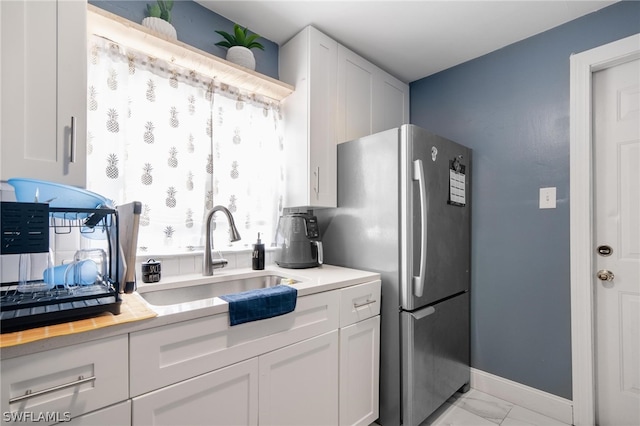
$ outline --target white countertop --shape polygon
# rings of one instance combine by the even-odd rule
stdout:
[[[299,269],[287,269],[274,265],[266,267],[264,271],[255,271],[249,268],[222,270],[215,270],[213,276],[206,277],[199,274],[194,274],[163,278],[160,282],[151,284],[139,283],[138,288],[140,293],[152,290],[159,290],[169,288],[176,288],[240,278],[248,278],[268,273],[294,279],[296,283],[290,284],[298,290],[298,297],[347,287],[380,279],[380,274],[328,265],[323,265],[317,268]],[[79,333],[45,339],[20,345],[3,348],[0,352],[0,357],[4,359],[113,336],[142,330],[191,319],[228,312],[228,303],[216,297],[210,300],[202,308],[184,310],[151,306],[158,313],[158,317],[123,324],[115,325]],[[139,293],[128,296],[140,297]]]

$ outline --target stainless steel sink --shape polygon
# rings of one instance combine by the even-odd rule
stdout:
[[[210,283],[182,287],[153,290],[147,291],[140,289],[140,295],[150,304],[156,306],[164,306],[208,300],[219,296],[237,293],[249,290],[271,287],[284,283],[288,284],[292,284],[296,281],[286,277],[271,274],[262,276],[242,278]]]

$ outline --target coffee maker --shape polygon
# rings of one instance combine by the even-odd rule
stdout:
[[[296,269],[308,268],[320,266],[323,262],[323,250],[317,218],[311,211],[303,212],[289,212],[285,211],[279,219],[278,223],[276,239],[277,248],[275,256],[275,260],[276,264],[282,267]]]

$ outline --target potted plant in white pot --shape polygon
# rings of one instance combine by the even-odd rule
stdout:
[[[177,39],[177,33],[171,22],[171,12],[174,1],[172,0],[157,0],[157,4],[147,4],[147,14],[150,15],[142,20],[142,25],[172,39]]]
[[[215,32],[223,36],[225,40],[216,43],[217,46],[228,48],[226,59],[229,61],[255,71],[255,57],[251,49],[255,48],[264,50],[264,46],[255,40],[261,37],[257,34],[247,35],[247,28],[242,28],[239,24],[234,24],[234,34],[230,34],[224,31],[216,30]]]

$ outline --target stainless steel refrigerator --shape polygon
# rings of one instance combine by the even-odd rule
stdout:
[[[380,415],[378,421],[382,426],[399,425],[418,425],[459,389],[467,390],[470,378],[469,359],[470,336],[469,331],[471,168],[471,149],[412,125],[404,126],[338,145],[338,209],[316,210],[322,233],[325,263],[379,272],[382,278],[380,397]]]

